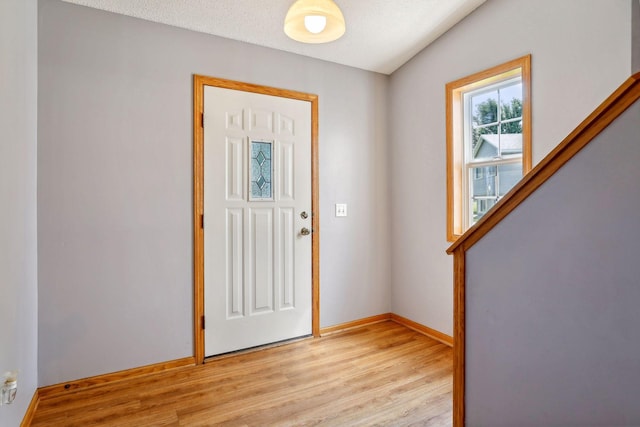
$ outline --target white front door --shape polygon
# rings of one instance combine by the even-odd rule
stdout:
[[[204,87],[204,235],[205,355],[210,356],[312,334],[312,264],[311,221],[311,102],[209,86]]]

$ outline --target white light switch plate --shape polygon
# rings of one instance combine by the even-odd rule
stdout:
[[[336,217],[346,217],[347,215],[347,204],[336,204],[335,207],[335,213]]]

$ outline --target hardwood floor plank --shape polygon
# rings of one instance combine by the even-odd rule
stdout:
[[[320,338],[306,340],[258,351],[208,360],[206,364],[157,373],[52,396],[39,403],[32,426],[196,426],[412,426],[450,427],[452,422],[452,348],[396,323],[386,321],[340,332]]]

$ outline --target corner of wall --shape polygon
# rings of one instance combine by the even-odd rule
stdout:
[[[0,62],[2,66],[2,96],[0,100],[0,139],[2,146],[0,161],[0,230],[0,284],[2,291],[0,302],[0,324],[2,328],[2,342],[0,349],[0,379],[6,371],[17,371],[18,390],[14,403],[0,407],[0,426],[16,426],[20,424],[31,403],[38,381],[37,356],[37,122],[37,44],[38,0],[6,0],[0,3],[0,38],[12,41],[0,44]]]

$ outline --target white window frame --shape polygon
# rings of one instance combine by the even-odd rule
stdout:
[[[464,110],[463,117],[463,174],[469,179],[463,179],[463,200],[468,201],[462,205],[463,213],[463,225],[465,230],[474,224],[473,213],[473,199],[472,191],[475,174],[470,173],[475,167],[482,171],[480,175],[484,177],[495,176],[496,196],[487,196],[480,199],[498,201],[500,197],[499,191],[500,187],[499,176],[497,172],[498,166],[522,163],[523,154],[504,156],[499,155],[493,159],[473,160],[472,134],[473,130],[472,121],[473,113],[471,105],[472,97],[489,92],[498,91],[496,122],[481,125],[481,127],[497,126],[498,135],[501,135],[501,124],[522,120],[522,117],[502,120],[501,115],[502,103],[500,97],[500,90],[516,84],[522,84],[522,75],[517,76],[462,93]],[[484,172],[485,168],[495,167],[495,173],[490,175],[489,170]],[[500,138],[498,138],[498,153],[501,153]]]

